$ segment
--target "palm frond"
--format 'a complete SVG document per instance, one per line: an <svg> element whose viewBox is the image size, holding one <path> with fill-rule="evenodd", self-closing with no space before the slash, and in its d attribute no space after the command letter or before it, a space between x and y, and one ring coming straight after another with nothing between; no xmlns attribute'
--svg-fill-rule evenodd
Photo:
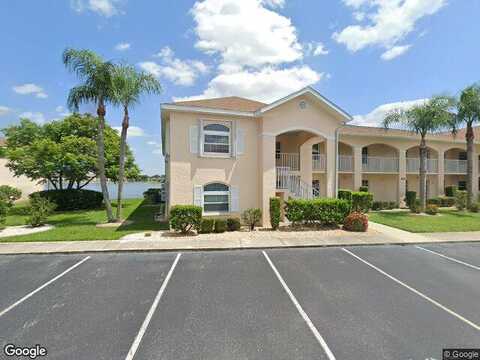
<svg viewBox="0 0 480 360"><path fill-rule="evenodd" d="M75 87L70 90L67 101L67 105L71 111L78 112L80 104L95 102L98 100L98 94L96 88L85 85L81 85Z"/></svg>

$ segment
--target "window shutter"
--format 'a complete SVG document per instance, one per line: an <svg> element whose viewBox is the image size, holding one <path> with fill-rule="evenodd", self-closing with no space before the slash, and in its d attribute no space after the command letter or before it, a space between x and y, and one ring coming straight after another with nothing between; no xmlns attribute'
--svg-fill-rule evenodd
<svg viewBox="0 0 480 360"><path fill-rule="evenodd" d="M239 190L238 186L231 186L230 189L230 211L233 212L238 212L240 211L239 206Z"/></svg>
<svg viewBox="0 0 480 360"><path fill-rule="evenodd" d="M198 125L194 125L189 128L190 148L190 152L194 154L198 154L199 150L199 127Z"/></svg>
<svg viewBox="0 0 480 360"><path fill-rule="evenodd" d="M241 128L237 128L236 135L236 153L237 155L241 155L244 154L245 150L245 133L244 129Z"/></svg>
<svg viewBox="0 0 480 360"><path fill-rule="evenodd" d="M195 185L194 188L194 205L197 206L203 207L203 187L199 185Z"/></svg>

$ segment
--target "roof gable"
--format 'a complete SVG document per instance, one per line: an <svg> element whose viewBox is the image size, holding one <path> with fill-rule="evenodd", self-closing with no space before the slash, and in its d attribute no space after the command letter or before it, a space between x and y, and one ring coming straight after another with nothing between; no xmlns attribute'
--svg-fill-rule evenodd
<svg viewBox="0 0 480 360"><path fill-rule="evenodd" d="M233 96L229 97L226 97L209 99L199 100L182 101L176 102L173 104L183 106L189 106L207 108L225 110L248 112L254 112L266 105L264 103L240 97Z"/></svg>

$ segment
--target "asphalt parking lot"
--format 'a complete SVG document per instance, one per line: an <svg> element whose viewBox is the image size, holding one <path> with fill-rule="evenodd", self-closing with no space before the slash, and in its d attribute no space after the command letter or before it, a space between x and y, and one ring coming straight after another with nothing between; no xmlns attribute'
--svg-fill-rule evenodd
<svg viewBox="0 0 480 360"><path fill-rule="evenodd" d="M337 248L322 248L209 252L96 254L88 255L29 255L0 257L0 338L2 359L23 358L5 356L3 349L8 343L21 347L39 345L47 350L47 359L111 359L115 360L180 359L363 359L425 360L441 359L442 349L451 347L480 348L480 244L438 244L421 246L388 246Z"/></svg>

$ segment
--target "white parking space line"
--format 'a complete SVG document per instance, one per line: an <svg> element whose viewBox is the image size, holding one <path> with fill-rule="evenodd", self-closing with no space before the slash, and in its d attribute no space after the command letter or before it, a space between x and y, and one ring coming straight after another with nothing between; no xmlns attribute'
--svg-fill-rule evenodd
<svg viewBox="0 0 480 360"><path fill-rule="evenodd" d="M480 326L469 320L457 313L445 306L414 288L410 286L398 279L382 270L376 266L365 260L357 255L346 249L342 247L342 250L358 260L364 263L380 273L404 287L438 307L443 310L469 325L475 329L480 331Z"/></svg>
<svg viewBox="0 0 480 360"><path fill-rule="evenodd" d="M178 253L170 269L159 290L141 326L137 335L134 340L128 353L125 360L132 360L136 353L155 311L166 288L176 266L182 254Z"/></svg>
<svg viewBox="0 0 480 360"><path fill-rule="evenodd" d="M0 313L0 317L1 317L11 310L25 301L46 287L65 275L92 257L88 256L78 262L64 271L50 280L34 290L23 297L2 311Z"/></svg>
<svg viewBox="0 0 480 360"><path fill-rule="evenodd" d="M416 245L415 247L419 249L430 253L441 257L446 259L463 265L476 270L480 270L480 267L473 265L457 259L445 255L429 249L419 246Z"/></svg>
<svg viewBox="0 0 480 360"><path fill-rule="evenodd" d="M295 306L298 311L306 323L325 352L329 360L336 360L335 356L330 349L328 345L304 310L303 309L290 289L266 252L262 251L264 256L275 274L286 292Z"/></svg>

